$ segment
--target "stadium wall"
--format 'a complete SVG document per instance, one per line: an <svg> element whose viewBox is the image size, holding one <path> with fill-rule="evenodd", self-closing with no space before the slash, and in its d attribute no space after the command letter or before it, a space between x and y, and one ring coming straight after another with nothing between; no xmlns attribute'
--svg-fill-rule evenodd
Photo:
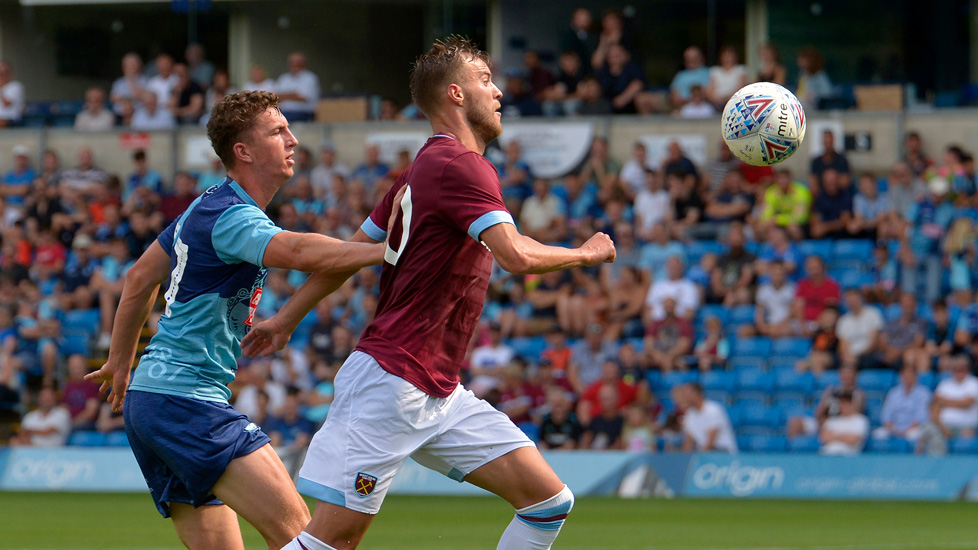
<svg viewBox="0 0 978 550"><path fill-rule="evenodd" d="M852 112L828 112L809 117L806 142L801 151L782 163L800 178L807 173L811 158L820 153L822 131L827 129L837 133L837 144L846 136L868 148L846 152L854 172L888 173L895 158L900 158L903 135L908 131L920 132L931 156L939 157L948 144L957 144L969 150L978 149L978 109L959 109L916 113ZM132 171L131 154L134 149L147 149L151 167L157 170L170 182L176 170L204 170L211 151L204 127L183 127L173 131L138 133L122 130L106 132L80 133L68 128L30 128L8 129L0 134L0 172L12 168L12 155L6 154L16 145L28 146L36 163L42 150L53 149L60 154L63 167L73 166L78 149L84 146L92 148L98 165L108 172L124 175ZM719 119L691 120L662 116L658 117L601 117L566 120L529 119L508 121L502 142L515 136L523 142L525 152L531 157L546 148L545 158L552 159L555 153L579 157L587 152L587 142L593 134L608 138L612 155L621 160L629 159L632 145L638 140L663 142L679 138L688 152L691 147L698 152L691 159L700 163L716 158L719 142ZM335 146L339 161L354 166L362 162L364 146L368 141L380 141L391 145L386 151L392 161L400 144L421 144L431 131L426 122L398 123L295 124L292 129L303 145L315 152L322 143L329 142ZM591 131L575 131L571 140L565 131L587 125ZM547 132L560 139L546 140Z"/></svg>
<svg viewBox="0 0 978 550"><path fill-rule="evenodd" d="M970 501L978 500L978 457L955 456L939 458L908 456L871 455L852 457L826 457L815 455L748 454L738 455L712 454L637 454L621 452L580 451L572 453L546 452L545 457L571 489L579 496L750 498ZM0 450L0 491L51 491L146 492L146 486L131 452L124 448L66 448L57 450L17 448ZM469 484L460 484L409 460L392 485L391 494L438 495L480 495L486 492Z"/></svg>

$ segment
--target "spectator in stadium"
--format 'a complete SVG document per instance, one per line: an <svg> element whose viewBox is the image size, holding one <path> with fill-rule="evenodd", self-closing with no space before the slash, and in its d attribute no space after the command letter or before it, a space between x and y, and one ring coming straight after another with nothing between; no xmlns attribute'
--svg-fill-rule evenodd
<svg viewBox="0 0 978 550"><path fill-rule="evenodd" d="M950 300L960 303L967 303L971 299L972 281L972 276L978 255L978 241L977 243L974 223L971 218L963 216L954 219L941 246L945 259L944 261L948 272L948 281L951 292Z"/></svg>
<svg viewBox="0 0 978 550"><path fill-rule="evenodd" d="M828 370L839 366L837 324L839 316L837 307L833 305L828 305L819 313L811 334L811 346L808 356L796 362L796 369L800 372L810 371L817 376ZM800 309L800 303L796 300L794 310ZM807 327L803 325L802 330L807 332ZM793 315L797 319L801 315Z"/></svg>
<svg viewBox="0 0 978 550"><path fill-rule="evenodd" d="M698 84L693 84L690 89L690 96L689 101L680 108L678 112L678 116L685 119L703 119L713 117L717 115L717 110L714 106L708 99L708 92Z"/></svg>
<svg viewBox="0 0 978 550"><path fill-rule="evenodd" d="M622 435L623 449L633 452L656 452L656 439L655 428L646 409L640 404L635 403L625 408L624 417L625 422Z"/></svg>
<svg viewBox="0 0 978 550"><path fill-rule="evenodd" d="M365 147L364 162L357 166L350 175L351 179L364 183L369 189L376 185L378 181L389 173L390 169L380 158L380 150L378 145L369 142Z"/></svg>
<svg viewBox="0 0 978 550"><path fill-rule="evenodd" d="M698 366L701 371L706 372L718 367L723 369L730 350L730 343L725 334L724 327L717 316L708 316L704 323L705 333L696 344L694 351Z"/></svg>
<svg viewBox="0 0 978 550"><path fill-rule="evenodd" d="M610 101L603 96L601 85L597 78L592 75L587 75L581 81L578 86L578 95L581 101L576 114L582 116L600 116L612 114L612 107Z"/></svg>
<svg viewBox="0 0 978 550"><path fill-rule="evenodd" d="M100 264L93 273L90 286L93 292L97 293L99 301L101 332L96 346L102 350L108 350L110 343L111 330L119 297L121 296L126 274L134 262L124 239L116 238L111 240L108 248L109 252L106 256L102 257Z"/></svg>
<svg viewBox="0 0 978 550"><path fill-rule="evenodd" d="M200 125L205 126L210 117L210 113L215 105L226 96L230 95L239 91L231 84L229 73L224 69L220 69L213 73L212 84L206 88L204 111L204 115L200 118Z"/></svg>
<svg viewBox="0 0 978 550"><path fill-rule="evenodd" d="M570 51L575 52L580 62L591 63L592 56L598 45L598 34L592 30L593 18L589 9L582 7L577 7L573 12L569 27L563 34L560 41L560 49L565 52Z"/></svg>
<svg viewBox="0 0 978 550"><path fill-rule="evenodd" d="M469 362L469 373L470 380L467 385L477 396L483 397L491 390L497 387L499 382L499 375L502 369L509 365L515 356L514 350L502 341L501 326L497 321L489 324L487 333L488 341L484 344L477 347L472 351Z"/></svg>
<svg viewBox="0 0 978 550"><path fill-rule="evenodd" d="M112 411L111 404L104 402L100 404L98 418L95 425L95 429L100 432L106 434L113 432L124 432L125 428L124 416L121 411L117 412Z"/></svg>
<svg viewBox="0 0 978 550"><path fill-rule="evenodd" d="M932 305L932 315L928 323L924 348L916 350L911 350L904 359L906 363L914 365L918 373L930 373L935 365L942 372L947 370L947 362L953 354L963 353L964 348L955 343L955 330L950 318L947 303L943 300L939 300Z"/></svg>
<svg viewBox="0 0 978 550"><path fill-rule="evenodd" d="M282 113L291 122L300 122L313 120L316 108L320 95L320 83L317 76L307 69L307 63L305 55L300 52L293 52L288 57L288 72L282 74L276 82L274 91L278 94L281 104Z"/></svg>
<svg viewBox="0 0 978 550"><path fill-rule="evenodd" d="M627 192L630 198L635 199L639 193L646 188L646 172L651 169L647 161L647 149L644 143L640 141L637 141L633 144L631 157L623 164L618 176Z"/></svg>
<svg viewBox="0 0 978 550"><path fill-rule="evenodd" d="M700 292L694 283L684 276L684 264L682 259L676 256L672 256L666 260L667 279L653 282L646 299L646 312L645 316L647 323L664 319L666 315L664 305L666 298L672 298L676 303L676 311L678 316L688 320L692 319L700 302Z"/></svg>
<svg viewBox="0 0 978 550"><path fill-rule="evenodd" d="M952 437L974 437L978 426L978 379L970 373L970 359L964 355L953 356L949 362L951 377L941 380L934 392L934 401L941 409L939 415L940 424L949 431Z"/></svg>
<svg viewBox="0 0 978 550"><path fill-rule="evenodd" d="M875 439L886 439L891 437L900 438L915 442L919 437L924 425L928 422L931 394L929 390L918 383L917 372L912 364L904 364L900 370L900 375L898 384L889 390L884 401L881 416L882 426L874 430L872 434Z"/></svg>
<svg viewBox="0 0 978 550"><path fill-rule="evenodd" d="M786 87L787 77L786 69L780 60L780 54L776 47L770 43L764 43L759 46L758 52L760 69L759 67L756 81L763 82L771 82Z"/></svg>
<svg viewBox="0 0 978 550"><path fill-rule="evenodd" d="M943 456L947 454L948 450L948 442L952 432L941 424L940 416L942 408L936 399L931 399L929 410L929 416L928 421L922 428L918 437L914 453L930 456Z"/></svg>
<svg viewBox="0 0 978 550"><path fill-rule="evenodd" d="M839 356L844 364L853 364L861 368L872 368L880 366L879 347L879 335L885 324L881 313L876 307L865 304L862 291L857 288L850 288L845 291L845 304L847 311L839 318L836 334L839 340Z"/></svg>
<svg viewBox="0 0 978 550"><path fill-rule="evenodd" d="M129 125L134 130L147 131L172 129L176 126L177 122L172 112L159 102L157 93L151 91L147 91L142 94L142 99L138 107L133 112Z"/></svg>
<svg viewBox="0 0 978 550"><path fill-rule="evenodd" d="M827 168L822 174L821 187L813 202L810 225L810 236L815 239L837 239L847 237L847 229L850 225L852 218L852 196L846 189L838 171L832 168Z"/></svg>
<svg viewBox="0 0 978 550"><path fill-rule="evenodd" d="M349 179L350 169L344 164L337 161L335 147L331 142L324 142L320 147L320 153L319 164L313 168L310 174L310 181L317 197L324 199L327 205L332 206L339 202L339 195L334 188L334 178L337 174Z"/></svg>
<svg viewBox="0 0 978 550"><path fill-rule="evenodd" d="M927 156L923 149L922 139L917 131L909 131L904 138L904 151L901 163L905 164L912 172L914 176L921 177L934 165L934 160Z"/></svg>
<svg viewBox="0 0 978 550"><path fill-rule="evenodd" d="M174 64L173 73L177 79L167 103L168 108L180 124L197 124L204 112L205 104L205 92L203 87L192 79L187 65L180 63Z"/></svg>
<svg viewBox="0 0 978 550"><path fill-rule="evenodd" d="M739 171L734 170L727 173L717 189L713 192L708 194L704 210L705 221L699 224L697 228L697 237L702 238L715 239L727 234L734 226L740 226L747 221L748 216L754 208L755 194L750 192L744 187L745 181L742 175Z"/></svg>
<svg viewBox="0 0 978 550"><path fill-rule="evenodd" d="M563 203L551 190L551 184L549 180L537 178L532 182L533 194L524 201L520 213L520 227L524 234L540 242L551 243L563 241L567 234L567 222Z"/></svg>
<svg viewBox="0 0 978 550"><path fill-rule="evenodd" d="M35 171L31 165L29 149L22 145L13 146L13 168L4 174L0 193L5 199L8 205L21 209L36 177Z"/></svg>
<svg viewBox="0 0 978 550"><path fill-rule="evenodd" d="M523 57L525 69L526 82L528 86L528 93L538 102L542 102L546 97L545 92L554 85L555 81L554 75L543 65L538 52L531 50L524 51Z"/></svg>
<svg viewBox="0 0 978 550"><path fill-rule="evenodd" d="M739 61L739 56L736 49L731 44L720 48L719 57L720 64L709 69L710 79L707 95L708 100L718 109L722 109L733 94L748 83L746 69Z"/></svg>
<svg viewBox="0 0 978 550"><path fill-rule="evenodd" d="M587 317L576 315L569 315L568 299L572 294L571 284L572 280L570 274L566 272L546 273L534 278L524 278L526 291L526 300L529 304L530 314L523 322L520 332L526 335L533 335L543 333L552 323L559 323L562 329L572 334L581 334L588 322Z"/></svg>
<svg viewBox="0 0 978 550"><path fill-rule="evenodd" d="M756 256L745 249L746 239L742 224L731 224L726 238L727 250L718 260L718 265L711 274L710 284L714 295L723 297L723 306L730 307L751 303L755 276L753 264L756 260Z"/></svg>
<svg viewBox="0 0 978 550"><path fill-rule="evenodd" d="M800 435L815 435L819 433L826 420L839 415L841 411L840 399L841 395L849 395L853 404L855 412L861 413L865 409L866 397L864 392L857 384L857 371L854 365L843 365L838 372L838 383L829 385L823 390L812 417L802 416L796 416L789 418L787 428L787 436L791 438Z"/></svg>
<svg viewBox="0 0 978 550"><path fill-rule="evenodd" d="M720 139L717 149L717 156L707 163L703 171L703 189L708 194L715 192L723 183L728 173L732 171L739 171L738 168L741 163L732 153L724 141ZM748 189L746 178L743 182L745 189Z"/></svg>
<svg viewBox="0 0 978 550"><path fill-rule="evenodd" d="M617 391L614 386L604 385L599 390L598 399L601 405L602 414L596 416L588 423L581 439L580 448L596 450L619 450L623 448L622 433L624 426L624 417L616 407L620 399Z"/></svg>
<svg viewBox="0 0 978 550"><path fill-rule="evenodd" d="M881 329L878 337L879 341L879 360L887 367L896 369L904 365L914 366L913 360L917 353L924 350L927 326L923 319L918 318L917 301L913 294L901 293L899 299L900 316L894 320L888 320Z"/></svg>
<svg viewBox="0 0 978 550"><path fill-rule="evenodd" d="M704 89L708 89L710 84L710 69L705 66L705 60L702 52L697 46L690 46L684 51L683 60L685 68L677 73L670 84L670 100L673 108L678 109L690 101L692 86L697 85Z"/></svg>
<svg viewBox="0 0 978 550"><path fill-rule="evenodd" d="M279 450L296 452L308 445L316 428L309 420L302 416L300 411L301 401L301 392L296 388L289 388L281 407L271 415L262 427L271 440L272 446Z"/></svg>
<svg viewBox="0 0 978 550"><path fill-rule="evenodd" d="M613 44L608 50L606 62L598 69L597 76L602 88L604 97L609 101L615 114L632 114L637 112L635 100L645 87L645 76L640 66L633 60L628 50L622 44Z"/></svg>
<svg viewBox="0 0 978 550"><path fill-rule="evenodd" d="M618 400L612 407L619 413L623 412L624 408L636 400L638 391L637 387L623 379L621 367L617 360L613 358L603 360L600 378L589 385L580 397L577 407L577 415L582 424L587 425L595 418L602 415L606 404L601 402L600 395L602 388L609 387L615 389Z"/></svg>
<svg viewBox="0 0 978 550"><path fill-rule="evenodd" d="M902 291L916 293L920 272L923 271L925 283L925 299L931 303L941 297L943 270L943 260L941 252L941 243L954 216L955 209L946 199L951 186L946 179L935 177L929 182L927 195L910 208L906 215L910 227L907 242L906 253L901 256L902 269L900 274Z"/></svg>
<svg viewBox="0 0 978 550"><path fill-rule="evenodd" d="M548 412L544 414L540 426L540 439L537 444L541 449L564 450L575 449L583 433L583 429L573 409L573 405L564 389L554 386L549 388L546 393Z"/></svg>
<svg viewBox="0 0 978 550"><path fill-rule="evenodd" d="M671 199L668 191L664 188L663 181L659 174L651 169L646 169L644 173L644 188L636 195L633 207L633 214L635 218L636 233L641 241L652 241L652 233L655 227L667 221L668 217L671 213ZM664 229L668 238L668 229Z"/></svg>
<svg viewBox="0 0 978 550"><path fill-rule="evenodd" d="M634 37L626 25L623 14L615 10L608 10L603 15L601 21L601 32L599 36L598 44L591 57L591 65L596 71L610 63L611 51L615 46L620 46L630 54L635 54L637 50Z"/></svg>
<svg viewBox="0 0 978 550"><path fill-rule="evenodd" d="M253 64L249 71L249 80L242 84L241 91L263 91L276 92L277 86L276 81L268 77L266 70L261 65Z"/></svg>
<svg viewBox="0 0 978 550"><path fill-rule="evenodd" d="M887 178L887 209L891 218L890 223L895 225L895 229L887 236L893 238L901 236L904 225L904 219L911 207L924 197L928 190L927 186L923 180L915 176L909 164L903 161L898 161L893 166Z"/></svg>
<svg viewBox="0 0 978 550"><path fill-rule="evenodd" d="M796 299L801 302L802 312L802 321L811 322L816 320L823 309L828 305L838 305L841 297L840 288L837 282L826 274L824 261L820 256L812 255L805 259L805 269L806 277L798 281Z"/></svg>
<svg viewBox="0 0 978 550"><path fill-rule="evenodd" d="M702 387L696 383L682 385L676 395L677 403L684 412L682 419L682 428L683 438L682 451L687 452L722 452L735 454L738 450L730 419L723 405L713 400L705 398Z"/></svg>
<svg viewBox="0 0 978 550"><path fill-rule="evenodd" d="M778 169L775 173L775 182L766 189L763 195L763 207L759 222L755 229L757 234L763 235L774 226L783 228L791 239L797 241L805 238L811 213L812 201L812 194L809 188L801 182L793 180L790 170L786 169Z"/></svg>
<svg viewBox="0 0 978 550"><path fill-rule="evenodd" d="M67 408L59 404L57 392L53 386L43 386L37 394L37 409L27 413L21 421L19 430L10 440L11 446L56 447L64 446L71 430L71 416Z"/></svg>
<svg viewBox="0 0 978 550"><path fill-rule="evenodd" d="M860 454L869 434L869 422L865 415L859 412L856 407L851 393L843 392L837 396L839 407L839 414L826 419L819 432L819 439L821 444L820 453L824 455L847 456Z"/></svg>
<svg viewBox="0 0 978 550"><path fill-rule="evenodd" d="M860 176L858 184L858 192L853 198L852 215L846 229L847 233L854 238L863 238L875 240L880 233L887 214L888 206L888 200L885 193L880 193L876 179L871 173L865 173Z"/></svg>
<svg viewBox="0 0 978 550"><path fill-rule="evenodd" d="M97 87L93 87L86 90L84 108L76 116L74 124L75 130L82 131L102 131L111 129L115 123L115 115L106 108L106 101L104 89Z"/></svg>
<svg viewBox="0 0 978 550"><path fill-rule="evenodd" d="M766 232L766 240L762 245L758 254L758 260L754 264L761 283L769 279L771 266L775 262L780 262L785 270L786 276L790 279L794 278L799 266L799 255L795 247L789 239L786 231L779 226L775 226Z"/></svg>
<svg viewBox="0 0 978 550"><path fill-rule="evenodd" d="M67 360L67 376L62 393L62 402L70 414L72 430L89 430L94 429L99 412L100 397L98 384L93 382L84 380L84 376L89 372L85 357L81 354L76 353L69 356Z"/></svg>
<svg viewBox="0 0 978 550"><path fill-rule="evenodd" d="M641 319L646 296L648 295L649 282L640 269L634 265L624 265L614 270L611 265L602 267L601 282L607 297L607 306L603 313L608 338L615 341L623 337L632 336L643 331ZM624 226L616 235L618 252L622 251L622 243L627 243L634 240L629 231ZM617 271L618 275L612 275Z"/></svg>
<svg viewBox="0 0 978 550"><path fill-rule="evenodd" d="M802 335L802 328L799 320L792 315L797 287L787 277L787 270L784 263L779 260L775 260L768 265L768 280L758 286L755 303L754 327L758 335L775 338L798 336Z"/></svg>
<svg viewBox="0 0 978 550"><path fill-rule="evenodd" d="M207 90L215 81L217 72L213 63L206 59L204 49L202 45L198 43L190 43L186 48L184 54L186 65L189 71L190 78L202 88Z"/></svg>
<svg viewBox="0 0 978 550"><path fill-rule="evenodd" d="M147 155L145 150L140 149L133 152L132 156L133 166L133 171L128 177L122 195L123 202L127 202L132 194L141 188L144 188L156 195L162 194L163 186L162 178L159 172L149 167Z"/></svg>
<svg viewBox="0 0 978 550"><path fill-rule="evenodd" d="M555 83L544 91L544 98L541 105L545 116L557 116L561 115L572 116L577 114L581 101L578 87L588 73L583 66L579 53L573 50L563 50L558 59L558 70L555 76Z"/></svg>
<svg viewBox="0 0 978 550"><path fill-rule="evenodd" d="M797 62L799 70L798 82L796 88L796 95L806 108L810 110L816 110L822 108L822 102L833 94L833 86L824 69L824 60L820 52L813 47L809 46L802 49L797 56Z"/></svg>
<svg viewBox="0 0 978 550"><path fill-rule="evenodd" d="M587 326L584 337L576 342L571 348L571 354L567 370L567 379L576 395L582 395L587 388L601 377L602 365L606 360L613 359L617 356L617 348L616 344L605 339L603 326L595 323Z"/></svg>
<svg viewBox="0 0 978 550"><path fill-rule="evenodd" d="M822 132L822 154L814 158L811 162L809 181L810 186L817 194L821 192L824 171L831 169L835 170L839 178L839 187L847 191L850 186L850 169L848 161L845 155L836 150L835 135L832 130L827 129Z"/></svg>
<svg viewBox="0 0 978 550"><path fill-rule="evenodd" d="M179 78L174 72L174 59L168 54L162 53L157 56L155 62L156 74L149 79L146 86L146 90L151 91L156 94L159 106L167 106L173 91L178 82ZM140 99L145 102L145 95Z"/></svg>
<svg viewBox="0 0 978 550"><path fill-rule="evenodd" d="M581 172L580 176L584 182L596 184L600 193L610 188L615 187L618 176L621 170L621 163L609 155L608 141L602 137L595 137L592 142L589 155Z"/></svg>
<svg viewBox="0 0 978 550"><path fill-rule="evenodd" d="M678 240L685 240L694 237L695 227L702 218L705 205L700 195L697 191L697 176L679 170L668 173L663 169L666 179L667 188L672 201L671 207L670 230L672 237Z"/></svg>
<svg viewBox="0 0 978 550"><path fill-rule="evenodd" d="M671 141L668 145L666 151L666 155L662 162L662 172L667 176L674 173L681 173L687 176L692 176L695 180L699 179L700 175L696 166L685 154L678 141Z"/></svg>
<svg viewBox="0 0 978 550"><path fill-rule="evenodd" d="M23 115L25 104L25 90L23 84L17 80L13 80L13 71L10 64L6 61L0 61L0 128L17 125L21 122Z"/></svg>
<svg viewBox="0 0 978 550"><path fill-rule="evenodd" d="M122 75L113 82L109 98L112 104L112 109L115 114L120 117L127 113L131 114L141 101L143 91L147 88L148 80L142 73L143 62L140 56L133 51L124 55L121 61Z"/></svg>
<svg viewBox="0 0 978 550"><path fill-rule="evenodd" d="M650 367L666 373L676 370L685 371L688 366L685 359L692 352L694 340L694 331L690 321L676 315L676 299L667 296L663 301L664 318L649 323L645 338L644 348L647 352L647 356Z"/></svg>
<svg viewBox="0 0 978 550"><path fill-rule="evenodd" d="M197 181L191 173L184 171L180 171L174 177L174 191L170 193L166 193L161 201L159 210L162 215L163 225L168 225L178 218L190 205L200 195L197 191Z"/></svg>
<svg viewBox="0 0 978 550"><path fill-rule="evenodd" d="M73 239L70 252L61 277L61 290L64 299L70 302L73 298L77 302L83 302L82 297L73 296L79 288L84 293L90 292L89 286L93 275L99 264L99 261L92 252L93 239L87 233L77 232ZM63 308L71 309L67 303Z"/></svg>
<svg viewBox="0 0 978 550"><path fill-rule="evenodd" d="M668 271L666 267L669 258L676 257L685 260L685 248L678 242L670 239L665 223L656 223L652 228L648 236L649 242L642 247L639 264L643 270L651 273L652 280L659 281L668 279Z"/></svg>
<svg viewBox="0 0 978 550"><path fill-rule="evenodd" d="M529 86L525 80L523 73L516 69L509 69L505 75L506 79L503 90L503 96L500 100L500 111L503 117L512 118L541 116L543 113L541 104L531 95Z"/></svg>

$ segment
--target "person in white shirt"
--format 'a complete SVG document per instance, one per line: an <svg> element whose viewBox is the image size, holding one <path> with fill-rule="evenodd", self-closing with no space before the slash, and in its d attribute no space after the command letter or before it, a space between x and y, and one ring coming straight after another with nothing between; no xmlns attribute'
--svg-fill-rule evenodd
<svg viewBox="0 0 978 550"><path fill-rule="evenodd" d="M646 187L646 172L649 168L647 161L647 148L641 141L637 141L633 147L632 156L622 167L619 173L619 179L626 184L626 189L630 196L634 197L641 193Z"/></svg>
<svg viewBox="0 0 978 550"><path fill-rule="evenodd" d="M138 106L139 100L148 83L148 79L142 75L143 63L138 53L130 52L123 57L121 62L123 75L114 81L110 91L110 99L113 111L120 116L131 112Z"/></svg>
<svg viewBox="0 0 978 550"><path fill-rule="evenodd" d="M179 76L173 71L174 65L174 60L170 55L163 53L158 56L155 63L157 74L147 81L146 89L152 91L156 94L159 105L167 105L174 89L179 82Z"/></svg>
<svg viewBox="0 0 978 550"><path fill-rule="evenodd" d="M692 119L697 119L710 118L717 115L717 111L711 103L707 99L706 93L700 85L693 85L690 89L690 101L683 106L678 113L681 118Z"/></svg>
<svg viewBox="0 0 978 550"><path fill-rule="evenodd" d="M130 125L133 130L138 130L145 131L171 129L176 126L176 120L172 112L165 108L160 106L156 93L152 91L148 91L143 94L140 107L136 109L132 117Z"/></svg>
<svg viewBox="0 0 978 550"><path fill-rule="evenodd" d="M684 265L682 259L672 256L666 262L667 279L655 281L650 288L646 301L647 316L649 321L657 321L665 318L664 300L671 298L677 303L676 312L678 316L691 320L695 313L700 301L700 293L694 282L684 277Z"/></svg>
<svg viewBox="0 0 978 550"><path fill-rule="evenodd" d="M244 83L241 88L242 91L263 91L276 92L276 82L267 76L267 73L261 65L255 64L250 67L249 80Z"/></svg>
<svg viewBox="0 0 978 550"><path fill-rule="evenodd" d="M499 375L502 373L502 369L508 365L515 355L514 350L502 342L500 325L494 322L489 327L489 343L478 347L473 350L470 359L470 375L473 379L465 386L478 396L482 397L490 390L497 387L500 381Z"/></svg>
<svg viewBox="0 0 978 550"><path fill-rule="evenodd" d="M734 46L726 46L719 51L720 65L712 67L709 72L710 78L709 90L707 94L708 98L717 109L722 109L733 94L746 85L747 81L747 75L745 67L739 63L738 54Z"/></svg>
<svg viewBox="0 0 978 550"><path fill-rule="evenodd" d="M720 403L704 398L702 387L696 383L692 383L682 386L676 394L678 404L684 411L682 422L683 444L682 451L716 452L737 453L738 449L731 422L725 409Z"/></svg>
<svg viewBox="0 0 978 550"><path fill-rule="evenodd" d="M935 405L940 407L939 419L941 424L951 432L952 436L963 437L975 437L978 426L978 379L969 373L970 363L969 357L963 356L955 356L950 361L951 377L940 382L935 390L933 398Z"/></svg>
<svg viewBox="0 0 978 550"><path fill-rule="evenodd" d="M66 442L71 429L71 416L68 409L58 404L57 392L51 387L43 387L38 394L38 409L27 413L21 422L20 430L10 441L11 445L20 446L51 447L63 446Z"/></svg>
<svg viewBox="0 0 978 550"><path fill-rule="evenodd" d="M522 231L527 235L541 242L558 242L566 237L566 215L563 203L556 195L551 192L549 181L538 177L533 183L533 194L524 201L520 213L519 221Z"/></svg>
<svg viewBox="0 0 978 550"><path fill-rule="evenodd" d="M12 69L9 63L5 61L0 61L0 127L6 127L20 122L22 118L25 105L25 90L23 84L18 81L12 79L13 74Z"/></svg>
<svg viewBox="0 0 978 550"><path fill-rule="evenodd" d="M878 335L884 324L883 317L877 308L865 305L862 293L859 289L851 288L845 292L844 300L848 311L840 317L836 329L836 335L839 340L839 355L843 362L853 362L859 364L860 368L873 367L873 354L876 350Z"/></svg>
<svg viewBox="0 0 978 550"><path fill-rule="evenodd" d="M93 87L86 92L84 109L75 118L74 129L81 131L102 131L110 129L115 125L115 117L113 113L106 108L105 93L101 88Z"/></svg>
<svg viewBox="0 0 978 550"><path fill-rule="evenodd" d="M837 395L839 407L839 415L827 419L823 424L819 434L819 439L822 445L820 453L824 455L833 455L848 456L860 454L869 433L869 422L866 416L858 412L854 403L852 394L848 392Z"/></svg>
<svg viewBox="0 0 978 550"><path fill-rule="evenodd" d="M313 119L320 94L320 85L318 77L306 68L306 56L300 52L294 52L288 56L289 72L282 74L276 84L276 91L279 95L281 111L289 121L308 121Z"/></svg>
<svg viewBox="0 0 978 550"><path fill-rule="evenodd" d="M768 269L770 280L760 285L756 295L755 325L760 335L775 338L796 335L801 333L801 323L796 319L792 317L792 308L795 301L796 288L794 283L787 280L787 271L783 263L777 260L770 263Z"/></svg>
<svg viewBox="0 0 978 550"><path fill-rule="evenodd" d="M665 221L671 209L671 198L667 190L665 190L660 175L652 169L646 169L644 174L645 188L637 194L633 208L633 212L636 218L636 232L641 239L645 241L651 240L652 230L656 225Z"/></svg>

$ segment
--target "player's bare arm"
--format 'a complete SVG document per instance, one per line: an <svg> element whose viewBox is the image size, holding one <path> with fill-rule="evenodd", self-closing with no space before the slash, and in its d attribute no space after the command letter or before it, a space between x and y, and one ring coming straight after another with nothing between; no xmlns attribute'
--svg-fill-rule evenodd
<svg viewBox="0 0 978 550"><path fill-rule="evenodd" d="M383 260L385 247L381 244L356 243L344 241L318 234L308 233L282 232L271 239L264 253L263 263L266 267L298 270L310 273L332 273L354 271L367 266L380 264Z"/></svg>
<svg viewBox="0 0 978 550"><path fill-rule="evenodd" d="M499 223L481 232L480 238L491 250L495 259L504 270L518 274L536 274L582 266L591 266L607 262L614 262L616 255L615 247L609 236L603 233L596 233L579 248L574 249L545 245L529 237L520 234L513 225L506 223Z"/></svg>
<svg viewBox="0 0 978 550"><path fill-rule="evenodd" d="M112 404L113 412L121 410L129 380L129 376L135 356L140 332L151 311L161 284L170 276L171 258L155 240L152 244L127 273L114 324L108 358L105 364L98 370L86 375L85 380L101 382L100 392L104 392L111 386L111 391L107 396L107 401Z"/></svg>

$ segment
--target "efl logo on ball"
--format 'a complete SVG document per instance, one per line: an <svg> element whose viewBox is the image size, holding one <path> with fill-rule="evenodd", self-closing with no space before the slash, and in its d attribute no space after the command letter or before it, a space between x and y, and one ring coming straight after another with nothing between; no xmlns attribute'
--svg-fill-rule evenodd
<svg viewBox="0 0 978 550"><path fill-rule="evenodd" d="M796 97L788 90L774 83L761 82L746 86L733 95L726 105L722 114L722 137L734 156L748 164L759 166L776 164L790 157L799 147L805 135L806 125L804 109Z"/></svg>

